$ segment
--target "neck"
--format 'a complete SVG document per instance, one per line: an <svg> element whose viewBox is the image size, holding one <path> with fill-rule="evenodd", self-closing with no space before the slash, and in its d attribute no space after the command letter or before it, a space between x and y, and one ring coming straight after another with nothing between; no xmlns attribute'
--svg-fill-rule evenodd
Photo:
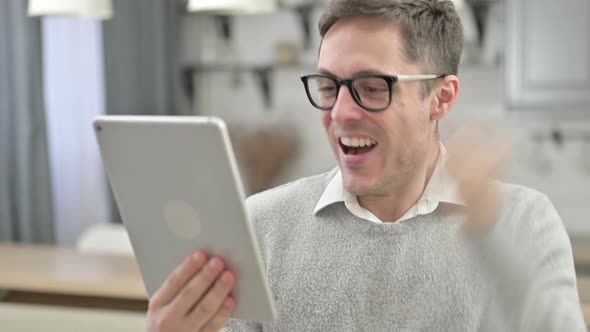
<svg viewBox="0 0 590 332"><path fill-rule="evenodd" d="M428 157L421 167L417 167L413 173L409 175L409 179L404 185L399 187L395 192L386 195L376 196L368 196L358 197L359 203L362 207L374 214L379 220L386 221L395 221L401 218L410 208L416 204L422 195L435 169L440 153L440 144L437 138L436 144L432 144L427 153Z"/></svg>

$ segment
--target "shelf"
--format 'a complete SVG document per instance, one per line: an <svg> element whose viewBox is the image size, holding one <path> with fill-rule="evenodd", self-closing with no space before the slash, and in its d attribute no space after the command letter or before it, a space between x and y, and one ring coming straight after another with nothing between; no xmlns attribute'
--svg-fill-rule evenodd
<svg viewBox="0 0 590 332"><path fill-rule="evenodd" d="M199 73L212 72L228 72L232 73L249 72L253 73L257 79L267 108L270 108L272 104L272 92L271 75L274 71L288 69L301 69L302 73L314 71L316 67L315 63L311 64L303 62L297 62L293 63L248 64L238 63L230 63L188 64L181 68L182 84L187 96L192 104L194 97L194 76ZM276 12L254 15L271 15L288 10L296 13L303 33L303 39L302 44L304 50L309 51L312 46L312 14L315 9L325 7L323 2L311 0L304 1L300 4L286 4L282 1L278 0L279 7ZM224 14L213 14L209 13L208 16L216 17L217 29L218 34L227 42L231 42L233 35L233 18L238 15ZM200 14L198 13L187 13L188 14ZM203 15L208 15L205 13L199 13Z"/></svg>
<svg viewBox="0 0 590 332"><path fill-rule="evenodd" d="M199 64L187 65L182 68L182 85L186 95L192 104L194 100L194 74L206 72L222 72L237 73L250 72L257 77L261 92L265 101L265 104L269 109L272 105L272 94L271 75L275 70L294 69L301 69L301 75L305 72L311 72L315 70L316 64L300 63L287 63L283 64L279 63L265 64L240 64L220 63L216 64L212 63L210 64Z"/></svg>
<svg viewBox="0 0 590 332"><path fill-rule="evenodd" d="M260 64L242 64L238 63L234 64L228 63L212 63L208 64L193 64L185 65L182 69L183 72L190 72L193 74L196 72L248 72L246 71L255 72L261 70L271 70L296 69L315 70L316 66L315 64L307 63L289 63L281 64L283 63Z"/></svg>

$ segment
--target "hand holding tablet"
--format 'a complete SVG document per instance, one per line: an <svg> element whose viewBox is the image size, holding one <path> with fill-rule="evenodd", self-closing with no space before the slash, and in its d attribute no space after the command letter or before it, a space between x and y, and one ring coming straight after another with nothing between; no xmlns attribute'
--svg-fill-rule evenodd
<svg viewBox="0 0 590 332"><path fill-rule="evenodd" d="M173 320L180 317L198 326L210 323L216 326L218 321L225 321L229 315L236 318L254 321L272 321L276 315L254 232L244 205L244 195L235 160L225 125L220 119L207 117L128 116L104 116L96 119L94 125L102 156L118 207L129 235L146 288L150 297L150 314L165 314L169 311L181 316L164 318Z"/></svg>

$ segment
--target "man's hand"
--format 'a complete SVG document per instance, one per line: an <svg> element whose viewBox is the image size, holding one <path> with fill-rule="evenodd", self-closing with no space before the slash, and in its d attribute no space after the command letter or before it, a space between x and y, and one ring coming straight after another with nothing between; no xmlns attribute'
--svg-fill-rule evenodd
<svg viewBox="0 0 590 332"><path fill-rule="evenodd" d="M161 287L150 299L147 320L148 331L171 331L176 332L191 331L217 331L221 329L225 321L229 318L235 307L235 303L230 293L235 283L235 276L224 268L224 262L218 257L209 258L204 252L197 252L183 261L170 275Z"/></svg>
<svg viewBox="0 0 590 332"><path fill-rule="evenodd" d="M448 168L450 174L457 182L459 191L468 209L468 220L464 226L467 232L479 234L487 231L495 224L497 217L497 210L498 200L497 193L491 181L499 175L501 168L505 167L509 159L510 147L507 140L501 138L498 132L483 126L474 125L458 130L447 142L447 147L449 151Z"/></svg>

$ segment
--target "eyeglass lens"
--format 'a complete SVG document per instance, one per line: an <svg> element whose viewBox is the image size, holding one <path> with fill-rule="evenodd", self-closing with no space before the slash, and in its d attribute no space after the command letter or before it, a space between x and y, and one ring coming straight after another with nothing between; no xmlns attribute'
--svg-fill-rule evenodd
<svg viewBox="0 0 590 332"><path fill-rule="evenodd" d="M389 84L385 79L377 77L355 78L352 85L360 106L371 109L379 109L387 107L390 101L390 97ZM339 92L339 88L336 81L330 78L324 77L313 77L308 80L308 84L310 95L316 105L328 109L335 105Z"/></svg>

